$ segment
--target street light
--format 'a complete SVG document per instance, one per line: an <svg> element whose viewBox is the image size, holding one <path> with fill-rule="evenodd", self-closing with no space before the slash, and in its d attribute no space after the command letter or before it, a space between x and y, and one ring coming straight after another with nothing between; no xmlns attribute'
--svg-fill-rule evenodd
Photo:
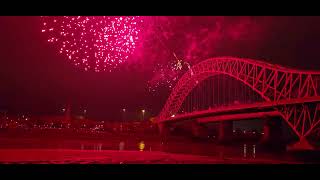
<svg viewBox="0 0 320 180"><path fill-rule="evenodd" d="M122 114L123 121L125 121L125 115L126 109L124 108L122 109L123 115Z"/></svg>
<svg viewBox="0 0 320 180"><path fill-rule="evenodd" d="M83 118L87 119L86 118L88 117L86 117L87 113L87 110L85 108L83 111Z"/></svg>
<svg viewBox="0 0 320 180"><path fill-rule="evenodd" d="M142 109L142 120L144 120L144 117L145 111L146 110Z"/></svg>

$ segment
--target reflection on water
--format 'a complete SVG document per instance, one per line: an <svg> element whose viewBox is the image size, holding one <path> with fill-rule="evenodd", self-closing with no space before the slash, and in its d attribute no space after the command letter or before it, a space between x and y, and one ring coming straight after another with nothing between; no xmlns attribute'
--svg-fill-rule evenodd
<svg viewBox="0 0 320 180"><path fill-rule="evenodd" d="M256 146L254 143L253 145L247 144L243 144L243 158L254 158L255 160L256 156Z"/></svg>
<svg viewBox="0 0 320 180"><path fill-rule="evenodd" d="M125 150L144 151L152 151L187 154L201 155L210 156L215 156L221 159L233 157L238 157L248 159L256 158L257 145L248 143L241 144L229 146L216 144L211 142L182 142L150 141L146 142L141 140L134 140L136 141L125 139L127 140L121 140L116 143L107 142L99 143L81 143L81 150L94 150L98 151L105 150L117 150L121 151ZM262 153L260 152L260 158Z"/></svg>
<svg viewBox="0 0 320 180"><path fill-rule="evenodd" d="M144 150L145 146L144 141L141 141L140 143L139 141L138 148L141 152L142 151Z"/></svg>
<svg viewBox="0 0 320 180"><path fill-rule="evenodd" d="M95 150L101 151L102 149L102 144L100 143L96 145L95 146Z"/></svg>
<svg viewBox="0 0 320 180"><path fill-rule="evenodd" d="M100 143L97 143L99 144L81 144L81 148L79 149L84 150L90 150L101 151L103 146L102 145L104 144Z"/></svg>
<svg viewBox="0 0 320 180"><path fill-rule="evenodd" d="M125 146L125 142L123 141L122 140L119 144L119 150L124 150Z"/></svg>
<svg viewBox="0 0 320 180"><path fill-rule="evenodd" d="M246 158L247 156L247 149L246 144L244 144L243 149L243 157Z"/></svg>
<svg viewBox="0 0 320 180"><path fill-rule="evenodd" d="M164 152L182 154L199 155L216 157L222 159L234 158L255 159L272 159L283 160L290 157L291 155L281 151L279 152L270 151L260 144L251 141L247 141L242 143L237 142L231 145L224 145L218 144L213 141L205 141L182 138L176 138L166 141L162 139L151 137L142 138L142 136L138 137L129 137L114 137L106 139L99 138L95 139L84 139L79 138L62 140L54 139L49 140L44 138L14 138L16 139L8 138L4 138L0 139L0 148L10 148L47 149L64 149L87 150L101 151L104 150L129 151L143 151Z"/></svg>

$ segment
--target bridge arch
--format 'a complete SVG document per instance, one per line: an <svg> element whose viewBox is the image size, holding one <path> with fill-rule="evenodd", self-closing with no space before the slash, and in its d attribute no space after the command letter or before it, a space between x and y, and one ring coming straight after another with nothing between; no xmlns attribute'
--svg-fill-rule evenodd
<svg viewBox="0 0 320 180"><path fill-rule="evenodd" d="M320 92L320 72L314 71L304 71L288 68L281 66L271 64L258 60L230 57L217 57L208 59L197 64L192 67L182 76L173 89L163 108L158 117L160 121L170 117L178 112L183 102L188 95L197 84L212 76L219 74L223 74L236 79L248 86L262 97L265 102L275 102L291 99L296 99L310 97L314 97L319 98ZM303 132L299 132L297 128L294 127L294 123L289 123L293 109L289 112L288 108L283 108L282 116L287 121L291 127L299 137L303 136ZM318 109L317 105L316 112Z"/></svg>

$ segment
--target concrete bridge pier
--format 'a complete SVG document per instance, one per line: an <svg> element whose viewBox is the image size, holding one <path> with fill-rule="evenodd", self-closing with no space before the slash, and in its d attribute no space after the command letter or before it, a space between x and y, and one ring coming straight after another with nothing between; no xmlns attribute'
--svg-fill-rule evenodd
<svg viewBox="0 0 320 180"><path fill-rule="evenodd" d="M284 128L282 124L283 120L282 119L273 117L274 118L265 118L264 120L264 124L263 131L264 133L261 140L261 143L265 145L269 145L270 147L277 148L285 147L286 144L284 140L283 128ZM314 150L314 148L305 137L300 137L298 141L294 143L287 145L287 150L299 151L302 150Z"/></svg>
<svg viewBox="0 0 320 180"><path fill-rule="evenodd" d="M218 136L218 141L221 143L230 142L232 140L233 134L233 122L231 121L221 121L219 125Z"/></svg>
<svg viewBox="0 0 320 180"><path fill-rule="evenodd" d="M287 145L287 150L298 151L313 150L315 150L315 147L309 143L307 139L304 137L303 137L299 139L299 141L292 144L288 146Z"/></svg>

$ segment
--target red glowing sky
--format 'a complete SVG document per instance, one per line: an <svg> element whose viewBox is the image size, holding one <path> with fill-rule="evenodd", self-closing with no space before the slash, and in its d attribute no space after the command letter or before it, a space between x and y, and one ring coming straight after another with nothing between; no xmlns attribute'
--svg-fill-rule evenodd
<svg viewBox="0 0 320 180"><path fill-rule="evenodd" d="M155 115L163 105L168 95L168 89L165 82L153 95L147 89L149 81L159 75L157 66L167 67L175 63L176 59L173 54L192 65L207 58L215 56L229 56L246 57L254 59L265 59L272 63L276 63L303 69L319 69L320 65L318 49L320 40L320 17L314 17L201 17L183 16L171 17L166 16L162 17L144 17L144 23L140 36L141 43L137 46L132 54L123 65L117 66L113 72L83 72L80 68L76 68L65 55L60 54L54 46L48 42L48 36L41 32L43 25L39 17L0 17L0 34L1 38L0 47L0 108L15 111L36 112L52 112L65 103L67 99L73 102L75 108L82 106L87 107L89 112L95 117L117 118L123 107L135 112L142 108L149 110ZM172 80L173 76L158 79Z"/></svg>

